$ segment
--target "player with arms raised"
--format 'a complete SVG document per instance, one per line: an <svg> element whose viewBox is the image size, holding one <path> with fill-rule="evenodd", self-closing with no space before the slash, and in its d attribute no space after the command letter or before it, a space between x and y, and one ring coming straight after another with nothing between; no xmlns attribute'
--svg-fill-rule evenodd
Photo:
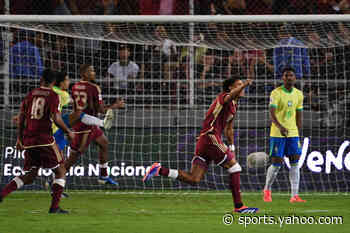
<svg viewBox="0 0 350 233"><path fill-rule="evenodd" d="M192 161L192 167L190 172L162 167L158 163L154 163L142 180L145 182L157 175L169 177L193 185L198 184L205 174L211 161L214 161L216 165L222 166L230 175L231 180L230 183L234 205L234 212L245 213L254 213L258 212L258 208L251 208L243 205L240 190L240 177L241 167L236 160L235 155L233 124L237 110L239 97L244 96L244 89L253 82L249 79L244 82L236 78L233 78L223 81L223 92L218 95L208 110L196 145L195 154ZM222 141L222 132L226 136L230 145L228 148Z"/></svg>
<svg viewBox="0 0 350 233"><path fill-rule="evenodd" d="M83 64L80 68L81 81L75 83L72 89L72 95L74 102L74 111L81 111L92 116L97 116L98 113L105 113L109 109L115 109L124 108L124 100L118 100L110 106L104 106L101 91L98 85L94 84L96 74L92 65L87 64ZM109 177L107 172L108 146L108 140L101 129L96 126L90 126L80 122L79 122L73 126L74 131L77 134L71 145L71 152L69 158L65 161L65 166L67 170L74 164L75 164L81 154L85 152L91 142L94 141L99 145L100 175L98 181L101 184L111 184L115 185L119 184Z"/></svg>
<svg viewBox="0 0 350 233"><path fill-rule="evenodd" d="M16 177L0 192L0 201L9 194L27 184L31 184L37 176L39 167L51 169L55 174L55 179L52 186L53 193L52 196L52 201L49 213L68 213L68 211L62 210L59 206L60 199L65 185L65 176L66 170L63 164L64 159L58 148L52 133L52 121L66 133L67 133L70 139L74 139L74 135L64 123L59 110L59 97L52 89L55 82L55 74L50 70L43 71L42 86L33 90L26 96L21 105L21 109L19 117L17 145L17 149L22 150L26 149L25 154L24 167L25 175Z"/></svg>
<svg viewBox="0 0 350 233"><path fill-rule="evenodd" d="M270 101L270 115L272 122L270 136L270 154L272 162L267 171L266 181L263 193L263 200L266 202L272 202L271 191L271 187L277 175L279 170L282 165L284 156L288 156L290 161L291 167L289 171L289 177L291 185L291 195L290 202L306 202L298 196L300 177L300 170L298 166L298 163L301 152L299 136L299 132L302 127L302 122L303 96L303 92L294 87L296 80L294 68L287 67L282 70L282 77L284 84L271 92Z"/></svg>

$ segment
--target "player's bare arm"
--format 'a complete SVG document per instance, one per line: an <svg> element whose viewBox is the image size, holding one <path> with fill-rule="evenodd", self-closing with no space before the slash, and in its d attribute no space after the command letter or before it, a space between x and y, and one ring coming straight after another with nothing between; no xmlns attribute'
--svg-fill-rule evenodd
<svg viewBox="0 0 350 233"><path fill-rule="evenodd" d="M249 79L248 79L242 83L244 84L239 86L238 86L230 91L228 95L224 98L224 102L226 103L231 101L237 97L242 91L244 89L248 86L252 84L253 80Z"/></svg>
<svg viewBox="0 0 350 233"><path fill-rule="evenodd" d="M113 103L113 104L105 106L103 105L99 105L99 112L102 113L106 113L107 109L121 109L125 107L125 103L123 99L119 98Z"/></svg>
<svg viewBox="0 0 350 233"><path fill-rule="evenodd" d="M296 123L298 128L299 134L300 134L302 127L302 111L296 111Z"/></svg>
<svg viewBox="0 0 350 233"><path fill-rule="evenodd" d="M280 124L278 120L277 119L275 112L276 109L272 107L270 107L270 118L271 120L276 126L280 131L283 136L287 137L288 135L288 130Z"/></svg>

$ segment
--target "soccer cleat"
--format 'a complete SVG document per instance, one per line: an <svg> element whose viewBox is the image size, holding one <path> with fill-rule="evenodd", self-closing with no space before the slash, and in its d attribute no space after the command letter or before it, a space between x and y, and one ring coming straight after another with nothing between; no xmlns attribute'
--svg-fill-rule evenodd
<svg viewBox="0 0 350 233"><path fill-rule="evenodd" d="M159 163L154 163L148 171L143 178L143 182L147 182L149 180L154 176L159 176L159 171L161 167Z"/></svg>
<svg viewBox="0 0 350 233"><path fill-rule="evenodd" d="M61 198L69 198L69 197L68 193L63 192L61 195Z"/></svg>
<svg viewBox="0 0 350 233"><path fill-rule="evenodd" d="M112 179L113 178L108 177L104 177L100 176L98 179L98 183L101 184L109 184L114 185L118 185L120 184Z"/></svg>
<svg viewBox="0 0 350 233"><path fill-rule="evenodd" d="M290 198L289 202L292 203L300 202L304 203L307 201L302 199L297 195L295 195L295 196Z"/></svg>
<svg viewBox="0 0 350 233"><path fill-rule="evenodd" d="M240 207L242 208L235 208L234 211L235 212L237 213L248 214L258 213L259 209L259 208L250 207L244 206Z"/></svg>
<svg viewBox="0 0 350 233"><path fill-rule="evenodd" d="M105 117L103 121L103 126L105 130L109 130L112 127L114 118L114 113L112 109L108 109L106 113Z"/></svg>
<svg viewBox="0 0 350 233"><path fill-rule="evenodd" d="M266 202L272 202L271 191L272 190L263 190L263 201Z"/></svg>
<svg viewBox="0 0 350 233"><path fill-rule="evenodd" d="M54 209L52 208L49 209L49 214L69 214L69 211L64 210L59 207Z"/></svg>

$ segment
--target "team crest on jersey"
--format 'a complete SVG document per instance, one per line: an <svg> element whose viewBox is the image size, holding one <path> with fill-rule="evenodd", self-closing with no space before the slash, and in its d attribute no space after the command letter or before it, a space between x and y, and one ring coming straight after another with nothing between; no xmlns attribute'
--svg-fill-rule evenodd
<svg viewBox="0 0 350 233"><path fill-rule="evenodd" d="M288 107L291 107L293 103L292 102L290 99L288 102Z"/></svg>

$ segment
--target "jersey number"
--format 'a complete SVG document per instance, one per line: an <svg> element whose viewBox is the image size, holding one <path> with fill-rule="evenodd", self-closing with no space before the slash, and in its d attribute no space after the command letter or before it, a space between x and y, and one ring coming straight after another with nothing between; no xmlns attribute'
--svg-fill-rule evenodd
<svg viewBox="0 0 350 233"><path fill-rule="evenodd" d="M78 110L83 110L87 108L87 93L85 92L74 92L76 106Z"/></svg>
<svg viewBox="0 0 350 233"><path fill-rule="evenodd" d="M33 99L31 113L31 119L35 119L38 120L42 118L44 114L45 100L43 97L37 97Z"/></svg>

